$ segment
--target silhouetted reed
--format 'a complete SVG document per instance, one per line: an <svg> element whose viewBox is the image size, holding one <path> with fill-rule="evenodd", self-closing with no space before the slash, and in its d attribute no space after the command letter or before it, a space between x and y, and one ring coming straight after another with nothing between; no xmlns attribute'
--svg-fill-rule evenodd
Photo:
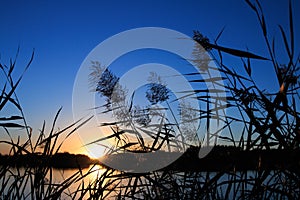
<svg viewBox="0 0 300 200"><path fill-rule="evenodd" d="M226 135L221 135L217 138L247 153L260 152L269 152L273 149L277 149L282 153L287 153L286 157L292 156L293 152L298 152L300 148L300 128L300 114L298 110L299 102L299 66L300 58L296 51L293 14L291 1L289 5L289 30L284 30L283 26L279 26L279 31L282 37L282 43L276 38L270 38L264 14L258 1L253 2L245 1L257 16L264 40L269 54L262 56L251 52L222 46L217 43L222 34L223 29L213 42L198 31L194 31L194 40L205 49L217 64L217 68L210 66L205 59L205 53L196 46L194 64L199 64L200 72L209 73L208 69L213 70L219 70L225 82L225 88L227 92L227 97L218 96L218 89L214 88L214 95L208 95L208 91L202 90L196 91L198 100L208 105L206 110L199 110L199 119L206 119L206 125L223 114L225 124L224 128ZM119 174L127 184L119 184L120 197L126 197L132 199L138 198L157 199L250 199L298 199L300 192L299 177L300 173L297 161L290 167L288 163L282 164L275 164L270 168L265 167L270 160L265 153L256 153L257 157L252 162L257 163L254 170L241 169L237 171L237 166L231 165L218 172L207 172L164 170L140 175L124 173ZM252 59L261 62L264 66L271 65L276 73L278 89L274 92L268 92L257 85L252 74ZM224 53L241 61L240 67L245 70L245 75L238 73L224 62ZM221 77L210 76L207 80L197 79L190 81L194 83L201 83L208 81L216 83ZM234 115L225 114L219 106L218 101L226 101L227 109L233 111ZM277 49L284 49L287 60L278 62ZM242 127L240 135L234 132L234 126ZM157 136L153 141L169 142ZM191 72L185 76L195 76ZM184 91L189 95L191 91ZM115 132L112 136L116 136Z"/></svg>
<svg viewBox="0 0 300 200"><path fill-rule="evenodd" d="M288 152L299 151L300 145L299 80L299 66L300 58L296 50L293 13L291 1L289 5L289 27L287 31L280 25L279 30L283 42L278 44L277 38L270 38L266 20L261 6L258 1L252 2L245 0L249 7L256 14L269 55L259 55L250 52L222 46L217 43L222 34L223 29L213 42L198 31L194 31L194 40L202 46L216 62L218 67L210 67L203 52L195 47L195 65L199 65L201 73L208 73L208 69L221 71L222 78L209 75L209 79L194 79L190 82L200 84L206 81L217 84L217 80L224 80L227 97L222 96L220 91L217 87L210 90L196 90L197 99L207 107L203 110L198 110L196 119L205 120L209 132L209 125L213 119L225 120L223 129L226 134L217 136L219 140L223 140L243 152L250 152L276 149ZM126 172L122 172L106 167L99 170L92 168L85 173L80 169L60 183L55 183L53 179L53 172L47 160L42 160L38 166L29 166L12 170L10 166L4 164L0 166L0 199L105 199L109 197L117 199L243 199L300 199L299 169L300 165L292 167L277 165L269 169L263 167L266 161L263 156L259 155L252 162L256 163L255 168L250 171L246 169L237 169L238 165L231 165L215 172L188 170L164 169L152 172L138 174ZM91 118L81 119L61 130L54 130L61 108L57 113L49 133L45 132L46 126L45 122L35 142L32 130L27 124L15 91L22 78L23 74L15 82L12 77L12 73L15 67L16 60L12 60L9 66L0 65L6 81L2 86L0 97L0 111L9 104L13 105L20 115L0 116L0 126L11 140L0 142L10 147L9 155L40 154L46 156L52 156L58 153L64 141ZM120 121L100 124L111 128L112 132L109 136L95 140L93 144L112 138L116 140L116 146L112 147L111 152L151 152L161 150L162 144L169 146L181 144L183 149L188 149L187 143L180 137L174 138L173 132L177 129L178 124L167 124L157 132L143 130L142 125L149 124L149 113L147 108L137 108L131 104L124 110L119 110L118 115ZM272 65L277 79L277 91L269 92L262 89L257 85L252 73L252 64L254 59L265 65ZM106 98L106 112L113 111L111 98L116 98L125 92L121 86L117 87L119 93L113 94L111 90L117 83L118 78L108 70L104 72L108 78L103 82L99 83L100 74L93 71L94 80L98 84L96 91ZM162 85L149 84L148 96L153 103L168 100L168 92ZM241 60L240 67L245 70L245 75L239 74L225 63L224 54ZM124 133L133 130L142 131L152 139L152 143L146 144L144 138L140 135L136 134L136 140L132 141L125 137ZM20 128L26 132L28 137L26 141L15 140L11 133L12 128ZM279 63L276 50L280 48L284 49L286 54L286 60ZM233 110L235 115L225 114L224 108L220 107L219 101L224 101L228 110ZM122 123L127 125L133 129L124 131L118 128ZM99 173L93 180L85 181L91 173ZM158 99L154 94L159 94L158 90L163 90L163 99ZM233 126L243 127L240 134L235 133ZM77 188L73 191L69 191L69 187L75 183L79 183ZM135 127L129 118L134 119L141 127ZM118 98L118 109L122 104L122 98ZM25 70L29 67L33 58L33 54ZM196 140L200 148L203 141ZM188 97L191 91L184 91ZM157 110L153 115L160 116ZM193 77L193 73L185 75ZM107 85L111 88L102 88Z"/></svg>

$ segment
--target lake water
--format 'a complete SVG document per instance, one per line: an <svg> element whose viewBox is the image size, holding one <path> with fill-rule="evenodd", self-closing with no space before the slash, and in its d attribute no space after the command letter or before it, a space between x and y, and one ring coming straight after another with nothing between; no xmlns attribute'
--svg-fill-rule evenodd
<svg viewBox="0 0 300 200"><path fill-rule="evenodd" d="M165 175L161 172L155 172L154 174L146 175L141 177L135 176L119 179L121 177L115 176L110 179L103 179L102 175L107 176L117 174L107 170L98 165L96 165L82 170L82 175L88 174L82 179L78 179L78 181L72 182L68 188L64 192L61 198L64 199L70 199L74 196L76 191L80 190L83 183L85 188L90 184L92 184L92 188L101 190L101 189L108 181L117 180L105 189L112 190L107 199L114 199L117 193L127 194L133 188L135 183L136 183L142 186L138 188L141 192L145 186L147 192L151 194L153 188L149 189L149 185L153 180L155 181L159 180L162 185L166 188L172 189L172 184L176 182L177 185L183 188L183 194L200 188L209 181L217 177L219 173L215 172L184 172L170 173L170 175ZM243 172L229 172L221 175L216 182L216 192L224 196L228 191L229 182L234 183L229 187L232 187L228 194L231 199L237 194L238 195L243 191L251 191L256 178L264 175L256 171L247 171ZM33 186L30 183L30 179L26 181L15 181L17 178L33 172L26 171L24 168L18 170L14 168L10 168L3 177L0 176L0 185L8 181L4 188L0 188L7 195L14 184L19 184L18 188L22 189L19 192L23 194L26 199L32 199L30 195ZM52 180L51 180L53 188L55 188L55 184L60 185L70 177L71 177L79 170L69 169L52 169ZM272 170L269 175L263 179L263 184L270 185L276 182L278 178L283 179L279 181L286 181L284 176ZM51 178L50 172L49 171L44 181L44 188L49 187L49 182ZM136 193L135 197L143 197L143 193ZM172 179L176 181L172 183L167 182ZM150 195L154 196L158 194L153 193ZM4 197L2 192L0 199ZM282 186L279 182L278 188ZM75 198L79 198L79 193ZM86 194L86 199L90 194ZM116 183L119 187L115 188ZM34 192L38 191L36 188ZM104 195L108 192L106 191Z"/></svg>
<svg viewBox="0 0 300 200"><path fill-rule="evenodd" d="M79 178L74 177L72 183L65 191L62 196L62 199L71 199L70 196L74 195L74 192L79 189L77 188L84 183L85 187L96 179L101 176L102 172L106 170L99 165L96 165L89 168L82 169L81 173L78 173L80 171L77 169L53 169L49 170L46 176L43 180L45 190L49 189L49 185L53 188L60 185L75 174L77 173L77 177ZM0 192L0 200L4 198L3 194L9 194L12 190L12 193L22 193L26 199L32 199L29 194L34 190L36 193L37 191L42 192L34 186L34 177L36 173L34 169L30 170L23 168L7 168L4 176L1 172L5 171L4 169L0 167L0 190L3 190L2 193ZM82 175L87 175L81 180Z"/></svg>

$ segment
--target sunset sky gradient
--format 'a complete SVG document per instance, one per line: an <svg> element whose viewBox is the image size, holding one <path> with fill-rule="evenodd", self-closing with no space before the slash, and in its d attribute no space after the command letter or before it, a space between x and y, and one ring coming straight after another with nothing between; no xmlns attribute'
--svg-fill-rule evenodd
<svg viewBox="0 0 300 200"><path fill-rule="evenodd" d="M37 135L45 119L48 130L59 107L63 107L57 127L62 128L73 122L72 111L72 91L76 74L81 64L90 51L102 41L122 31L142 27L162 27L176 30L192 37L195 29L212 39L225 27L224 31L218 42L220 45L244 50L248 49L256 54L268 57L261 32L255 14L244 1L233 0L191 1L168 0L164 1L138 1L134 0L126 1L73 1L69 0L57 1L0 1L0 63L8 64L10 58L14 58L18 46L20 46L20 53L17 63L17 68L14 75L17 78L29 60L34 48L35 54L33 62L17 90L17 94L23 108L28 123ZM284 0L276 1L261 1L264 10L270 36L280 37L278 23L288 28L288 1ZM259 86L271 90L278 90L275 81L275 74L271 66L259 65L253 62L253 73ZM78 137L74 134L64 146L62 150L78 153L86 153ZM300 34L300 1L292 1L294 11L295 35ZM1 139L8 139L1 129L0 134ZM5 147L0 146L0 152L4 152ZM300 41L296 40L295 46L299 46ZM237 68L236 71L244 71ZM21 134L17 130L16 135Z"/></svg>

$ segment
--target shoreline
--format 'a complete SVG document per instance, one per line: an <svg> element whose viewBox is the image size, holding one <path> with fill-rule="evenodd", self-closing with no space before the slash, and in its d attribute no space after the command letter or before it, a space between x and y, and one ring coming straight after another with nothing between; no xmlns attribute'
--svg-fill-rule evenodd
<svg viewBox="0 0 300 200"><path fill-rule="evenodd" d="M163 171L167 170L174 171L196 171L194 172L203 171L234 171L257 170L270 170L283 169L295 171L296 173L300 173L300 150L281 150L277 149L263 150L256 150L246 151L230 146L216 146L206 157L199 159L198 157L199 147L189 147L186 152L175 161L166 167L157 171ZM142 166L143 162L136 160L132 154L123 153L106 156L100 159L92 159L86 155L82 154L58 153L50 156L39 154L13 155L0 155L0 166L19 167L51 167L59 169L81 169L90 167L90 165L98 164L105 168L110 168L104 163L113 162L123 162L127 160L132 160L130 168L137 164ZM174 154L175 153L162 153L166 156Z"/></svg>

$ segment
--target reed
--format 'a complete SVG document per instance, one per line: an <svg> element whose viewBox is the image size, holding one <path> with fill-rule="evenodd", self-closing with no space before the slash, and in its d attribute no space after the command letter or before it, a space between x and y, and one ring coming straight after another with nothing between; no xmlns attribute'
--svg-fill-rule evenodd
<svg viewBox="0 0 300 200"><path fill-rule="evenodd" d="M251 52L222 46L217 43L222 34L222 30L213 43L198 31L194 31L194 40L206 50L218 65L218 69L208 66L203 66L203 55L199 48L195 53L195 64L200 63L202 72L208 72L207 68L220 71L226 83L227 99L218 97L218 90L214 90L216 94L208 96L206 91L196 91L198 100L207 104L207 110L198 110L200 114L199 119L206 120L206 125L209 125L210 121L224 115L225 128L229 136L219 135L218 138L245 151L278 149L285 150L299 150L299 133L300 118L299 107L299 66L300 58L296 51L292 3L289 1L289 26L288 31L278 25L282 39L270 37L262 7L258 1L252 2L246 0L246 2L256 15L261 29L268 55L261 56ZM235 167L218 172L159 171L148 174L119 174L128 181L126 185L119 185L119 197L126 197L132 199L144 198L151 199L267 199L299 199L300 187L298 182L299 176L299 166L275 166L272 170L261 167L266 161L260 158L256 160L257 168L253 171L236 171ZM261 62L264 66L271 65L276 73L278 90L271 93L260 88L256 83L252 73L252 61ZM241 61L240 67L245 70L245 75L239 74L224 61L225 54ZM226 101L228 110L233 110L234 115L225 115L219 107L218 101ZM191 82L201 83L205 81L216 82L218 77L211 77L205 80L199 79L192 80ZM282 56L277 54L278 49L284 49L286 54L286 60L282 61ZM242 127L242 134L234 133L233 126ZM157 135L153 141L168 142ZM193 76L192 73L185 76ZM281 62L278 61L280 56Z"/></svg>
<svg viewBox="0 0 300 200"><path fill-rule="evenodd" d="M1 145L7 145L9 149L9 156L17 157L19 155L30 155L39 154L46 158L52 156L59 151L64 141L77 129L90 119L85 120L81 119L65 128L61 130L55 131L55 126L61 109L57 112L49 133L45 133L46 126L45 121L37 137L33 137L32 128L27 124L22 107L15 92L25 72L30 65L34 57L34 53L32 53L31 57L23 72L16 82L14 80L12 75L16 65L16 61L20 50L18 49L15 59L10 61L9 67L0 63L1 72L5 79L1 86L0 105L0 111L4 110L6 107L10 106L10 109L15 109L18 115L0 117L0 126L11 140L0 140ZM42 159L38 165L32 166L17 167L13 168L7 164L3 163L0 167L0 199L57 199L67 192L68 187L75 182L80 181L83 177L80 170L71 176L66 178L62 183L58 184L53 181L53 170L50 166L47 159ZM20 129L28 135L24 142L19 138L15 140L13 135L14 129ZM59 138L63 135L66 135L59 144Z"/></svg>
<svg viewBox="0 0 300 200"><path fill-rule="evenodd" d="M226 142L245 151L277 149L294 150L300 150L299 75L299 68L300 57L296 48L295 40L295 32L292 5L289 1L289 27L287 31L280 25L278 29L282 37L281 40L270 37L266 19L259 1L244 0L257 17L268 54L263 56L247 51L222 46L218 42L223 30L219 34L213 42L199 32L194 31L194 40L202 46L207 51L217 64L217 69L201 63L201 72L208 73L207 68L220 71L225 84L226 98L221 97L217 88L213 90L215 95L208 95L208 91L204 90L196 91L198 100L206 106L206 110L198 110L196 119L204 120L207 127L206 131L210 131L209 125L213 120L222 118L225 124L222 128L229 134L217 136ZM252 171L245 170L237 171L235 166L216 172L161 170L139 174L117 171L108 167L103 168L101 172L92 168L85 173L80 169L60 183L54 183L52 168L47 164L48 160L42 160L39 166L13 169L5 165L0 166L0 199L105 199L109 198L120 199L286 199L300 199L299 166L276 166L273 170L263 168L264 160L260 158L254 161L257 165L256 169ZM3 84L0 96L0 111L10 104L18 111L19 115L0 117L0 126L11 140L0 142L10 146L10 155L34 154L38 153L47 156L51 156L58 152L66 139L91 118L81 119L61 130L55 130L56 123L61 109L57 112L48 134L45 121L37 138L33 136L32 130L26 122L22 108L15 91L21 81L23 74L14 82L12 75L16 65L16 58L8 66L0 64L0 68L6 80ZM163 144L170 148L181 143L183 148L188 148L183 137L174 137L173 133L179 124L167 124L157 132L148 132L134 126L133 121L128 119L123 109L119 113L118 121L101 125L111 127L112 135L93 141L95 143L108 139L115 139L116 145L111 149L111 153L127 151L136 152L151 152L160 150ZM271 65L276 74L278 91L272 93L261 89L256 83L252 73L253 59L265 65ZM125 123L134 130L142 131L153 139L151 144L146 144L142 135L136 134L136 140L130 141L125 135L125 131L118 128L119 123ZM131 104L128 108L136 122L147 123L147 109L135 108ZM245 74L239 74L225 62L224 55L235 57L240 63L240 67L245 70ZM22 129L27 135L27 141L14 140L11 133L14 128ZM98 88L98 92L108 98L105 106L109 112L112 95L111 91ZM228 109L239 114L231 115L225 114L218 101L225 101ZM286 60L279 63L277 49L284 49L286 54ZM150 95L153 102L167 100L167 92L164 87L159 89L164 90L163 100ZM117 78L111 72L105 71L114 83L101 85L115 85ZM98 171L97 177L93 181L85 182L89 175ZM206 81L216 84L220 77L210 76ZM237 125L242 128L241 134L236 134L232 128ZM80 183L75 191L69 191L70 186L75 183ZM195 51L195 63L199 62L196 56L203 56L200 51ZM191 79L192 83L203 83L204 79ZM23 72L27 70L33 58L33 54ZM150 89L156 90L157 85L153 84ZM197 140L200 146L204 142ZM95 72L97 77L96 83L100 76ZM159 123L156 128L162 127ZM185 76L193 76L192 73Z"/></svg>

